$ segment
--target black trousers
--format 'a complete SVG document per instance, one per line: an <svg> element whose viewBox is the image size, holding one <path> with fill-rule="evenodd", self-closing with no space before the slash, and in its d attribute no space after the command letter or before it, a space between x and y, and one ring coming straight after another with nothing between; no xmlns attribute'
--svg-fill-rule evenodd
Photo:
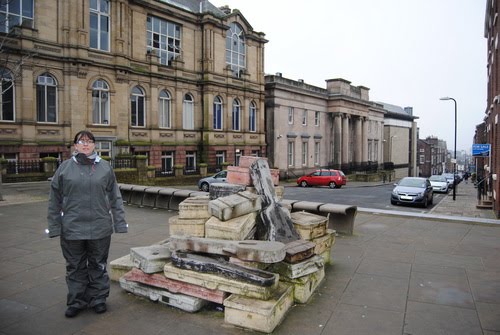
<svg viewBox="0 0 500 335"><path fill-rule="evenodd" d="M110 280L106 268L110 245L111 235L102 239L94 240L68 240L61 237L60 242L63 255L66 261L66 280L68 288L67 302L67 306L83 309L89 306L92 307L100 303L104 303L109 295L110 285Z"/></svg>

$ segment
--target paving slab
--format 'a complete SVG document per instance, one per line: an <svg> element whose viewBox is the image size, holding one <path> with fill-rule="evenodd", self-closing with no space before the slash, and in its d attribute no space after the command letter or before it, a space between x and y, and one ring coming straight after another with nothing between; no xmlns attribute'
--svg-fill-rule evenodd
<svg viewBox="0 0 500 335"><path fill-rule="evenodd" d="M273 333L282 335L323 334L471 334L500 335L500 250L497 242L500 237L500 220L478 216L475 209L466 205L467 195L462 195L456 199L462 203L461 217L443 215L450 197L435 207L434 214L403 215L399 213L389 214L358 209L353 236L337 236L331 252L333 264L324 266L325 276L306 304L295 304ZM0 222L2 229L0 236L0 334L91 334L96 335L113 333L130 334L189 335L193 334L248 335L249 331L224 323L224 315L215 305L209 304L194 315L129 294L113 281L108 302L108 312L98 316L90 308L73 319L64 318L66 292L64 260L60 254L59 238L49 239L44 235L49 183L25 183L16 186L3 185L2 193L7 200L0 203ZM179 212L165 209L141 208L131 205L125 207L129 230L129 234L113 234L109 261L129 254L130 248L152 245L169 237L168 220ZM460 302L459 298L465 295L474 304ZM408 273L405 264L411 264L410 277L404 280ZM458 291L447 295L439 295L443 291L450 293L449 288ZM459 187L459 193L476 190ZM423 287L418 284L432 282ZM35 196L30 196L29 188Z"/></svg>
<svg viewBox="0 0 500 335"><path fill-rule="evenodd" d="M483 334L478 316L475 310L456 307L409 301L407 306L404 330L404 334L420 334L431 335L456 334L479 335Z"/></svg>

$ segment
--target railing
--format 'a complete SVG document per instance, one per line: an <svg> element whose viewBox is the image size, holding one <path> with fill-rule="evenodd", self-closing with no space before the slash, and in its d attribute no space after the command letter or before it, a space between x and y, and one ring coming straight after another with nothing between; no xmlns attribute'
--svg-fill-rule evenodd
<svg viewBox="0 0 500 335"><path fill-rule="evenodd" d="M200 170L199 167L185 167L184 170L184 175L195 175L200 174Z"/></svg>
<svg viewBox="0 0 500 335"><path fill-rule="evenodd" d="M43 167L43 162L39 160L33 160L29 161L11 161L7 162L6 166L6 170L7 174L33 173L36 172L44 172Z"/></svg>
<svg viewBox="0 0 500 335"><path fill-rule="evenodd" d="M223 166L221 165L217 165L215 166L208 166L207 169L207 173L212 174L214 174L223 170Z"/></svg>
<svg viewBox="0 0 500 335"><path fill-rule="evenodd" d="M110 160L110 163L113 168L113 169L120 168L136 168L136 163L135 159L131 158L117 158Z"/></svg>
<svg viewBox="0 0 500 335"><path fill-rule="evenodd" d="M475 186L477 187L477 198L479 203L483 200L488 200L489 196L488 197L489 187L488 179L487 178L483 178L481 179L480 179L475 182Z"/></svg>
<svg viewBox="0 0 500 335"><path fill-rule="evenodd" d="M160 168L155 170L155 177L175 177L175 171L174 169L168 170L164 170Z"/></svg>

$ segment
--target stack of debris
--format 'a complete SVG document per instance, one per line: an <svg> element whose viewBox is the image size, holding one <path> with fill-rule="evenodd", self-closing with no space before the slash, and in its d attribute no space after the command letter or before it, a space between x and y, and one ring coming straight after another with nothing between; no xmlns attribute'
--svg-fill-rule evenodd
<svg viewBox="0 0 500 335"><path fill-rule="evenodd" d="M119 279L121 287L132 293L191 312L199 311L207 302L213 302L224 306L225 323L269 333L280 323L293 303L306 303L325 276L324 264L331 262L330 253L335 237L335 231L327 229L328 218L307 212L290 212L279 203L277 176L273 175L265 159L253 157L241 157L237 170L228 169L228 184L211 184L210 195L188 198L179 205L179 214L169 220L170 237L167 241L148 247L132 248L128 259L124 258L111 262L112 278ZM240 184L233 184L235 180Z"/></svg>

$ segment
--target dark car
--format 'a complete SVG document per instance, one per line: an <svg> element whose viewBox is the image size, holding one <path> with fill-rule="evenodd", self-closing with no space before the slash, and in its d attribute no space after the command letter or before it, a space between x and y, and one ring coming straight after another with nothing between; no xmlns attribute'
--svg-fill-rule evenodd
<svg viewBox="0 0 500 335"><path fill-rule="evenodd" d="M340 188L347 183L347 178L341 170L321 169L322 170L317 170L307 175L298 178L297 183L298 186L306 187L309 186L328 186L331 188Z"/></svg>
<svg viewBox="0 0 500 335"><path fill-rule="evenodd" d="M202 191L208 192L212 183L226 183L227 175L227 170L223 170L211 176L206 177L199 180L198 183L198 188Z"/></svg>
<svg viewBox="0 0 500 335"><path fill-rule="evenodd" d="M422 205L424 208L433 203L433 188L430 182L427 178L415 177L403 177L398 183L394 184L395 186L391 194L391 204L395 205L402 204L409 204Z"/></svg>

